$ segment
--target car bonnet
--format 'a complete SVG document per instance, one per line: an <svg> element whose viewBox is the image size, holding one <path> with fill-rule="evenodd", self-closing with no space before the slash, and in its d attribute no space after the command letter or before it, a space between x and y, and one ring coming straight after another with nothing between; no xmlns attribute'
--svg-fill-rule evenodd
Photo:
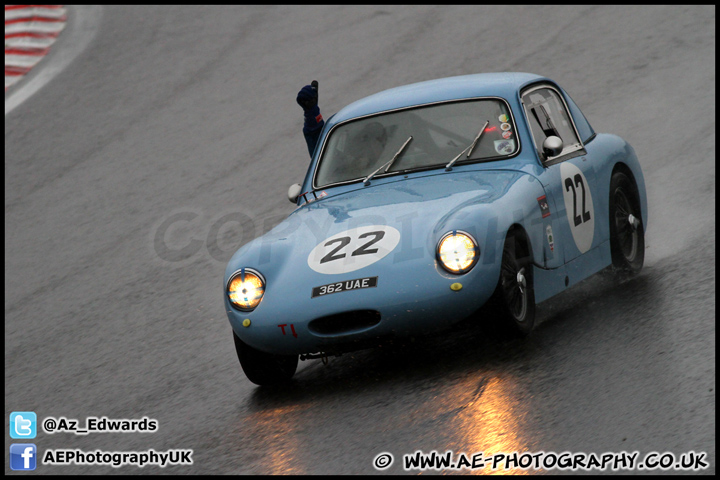
<svg viewBox="0 0 720 480"><path fill-rule="evenodd" d="M405 259L425 262L434 260L436 243L443 234L454 229L462 229L477 237L478 217L495 215L496 204L524 174L516 171L484 171L454 172L398 181L347 192L315 201L300 208L269 232L244 246L233 256L226 270L226 278L242 266L256 268L269 278L284 272L290 275L311 275L327 273L320 264L337 247L348 247L343 250L337 249L336 256L347 253L347 257L335 265L349 265L357 248L382 236L380 240L365 250L379 249L377 262L395 266ZM373 258L360 258L365 262ZM366 269L362 266L356 270Z"/></svg>

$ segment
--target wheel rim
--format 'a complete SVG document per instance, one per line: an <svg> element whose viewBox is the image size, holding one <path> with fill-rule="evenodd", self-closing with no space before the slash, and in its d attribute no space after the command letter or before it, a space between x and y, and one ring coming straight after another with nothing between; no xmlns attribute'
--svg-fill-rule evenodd
<svg viewBox="0 0 720 480"><path fill-rule="evenodd" d="M518 322L524 321L527 313L527 283L525 269L518 266L514 259L505 258L502 263L502 286L506 303L510 312Z"/></svg>
<svg viewBox="0 0 720 480"><path fill-rule="evenodd" d="M627 198L622 189L617 189L614 196L615 204L615 213L614 218L618 243L622 254L628 262L633 262L637 255L637 248L639 235L636 228L631 225L631 217L636 217Z"/></svg>

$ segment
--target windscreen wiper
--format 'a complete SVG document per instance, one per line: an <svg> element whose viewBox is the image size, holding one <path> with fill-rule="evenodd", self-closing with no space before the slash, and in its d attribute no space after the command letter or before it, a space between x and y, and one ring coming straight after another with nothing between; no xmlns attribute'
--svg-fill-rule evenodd
<svg viewBox="0 0 720 480"><path fill-rule="evenodd" d="M469 158L489 123L487 120L478 133L471 145L462 151L453 159L446 165L445 170L450 171L455 162L458 161L461 156L467 151L467 158Z"/></svg>
<svg viewBox="0 0 720 480"><path fill-rule="evenodd" d="M390 161L387 162L374 171L363 180L364 185L369 185L369 181L382 169L385 168L385 174L388 170L403 151L413 138L411 135L395 154Z"/></svg>

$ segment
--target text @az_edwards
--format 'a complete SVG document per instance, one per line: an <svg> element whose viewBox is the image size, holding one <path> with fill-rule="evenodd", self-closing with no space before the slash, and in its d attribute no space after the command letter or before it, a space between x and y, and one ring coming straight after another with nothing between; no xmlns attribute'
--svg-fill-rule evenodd
<svg viewBox="0 0 720 480"><path fill-rule="evenodd" d="M150 433L158 431L158 421L147 417L140 419L110 419L106 417L91 417L86 417L85 426L81 425L77 419L68 419L64 417L57 418L49 417L45 418L42 423L43 430L48 434L52 434L57 432L72 433L80 435L85 435L91 433L115 432L126 433Z"/></svg>

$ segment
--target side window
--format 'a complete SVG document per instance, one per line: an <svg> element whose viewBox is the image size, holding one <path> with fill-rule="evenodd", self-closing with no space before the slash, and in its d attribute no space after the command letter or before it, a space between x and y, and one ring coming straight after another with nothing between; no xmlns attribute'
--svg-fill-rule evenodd
<svg viewBox="0 0 720 480"><path fill-rule="evenodd" d="M558 157L582 148L582 147L564 103L556 91L546 87L541 87L527 92L522 97L526 115L531 128L534 142L539 155L542 159L542 146L545 139L549 136L556 136L561 138L563 142L563 151Z"/></svg>

